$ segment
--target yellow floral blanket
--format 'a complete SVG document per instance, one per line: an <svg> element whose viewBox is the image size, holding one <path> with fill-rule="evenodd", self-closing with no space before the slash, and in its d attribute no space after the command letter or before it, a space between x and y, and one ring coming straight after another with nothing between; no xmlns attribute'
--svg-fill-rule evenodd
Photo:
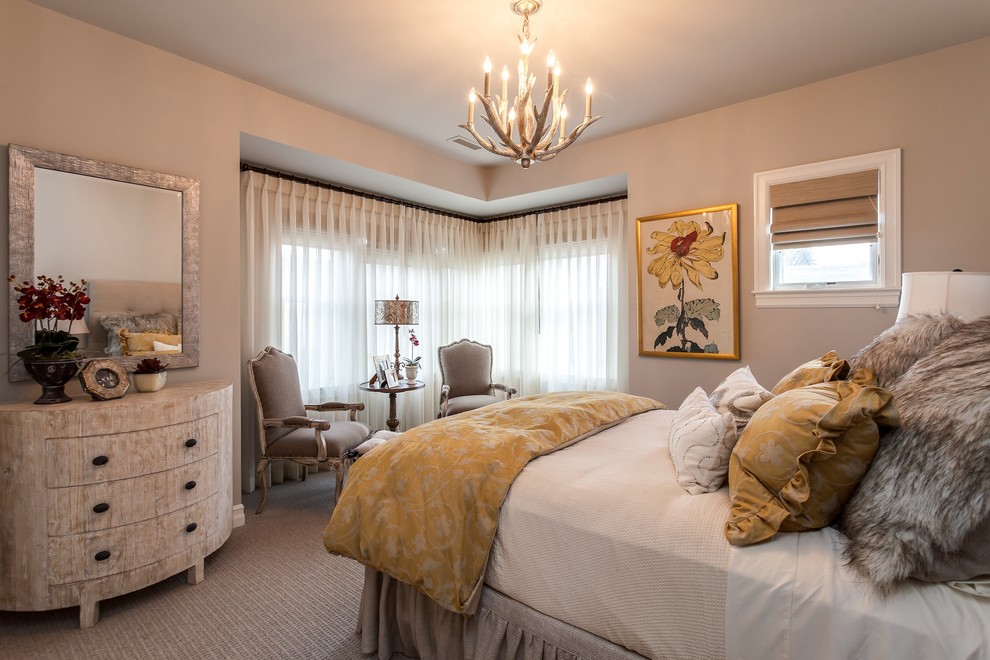
<svg viewBox="0 0 990 660"><path fill-rule="evenodd" d="M487 560L498 522L500 506L513 480L531 459L555 451L636 414L665 406L649 398L611 392L569 392L544 394L509 400L415 427L358 459L348 473L348 480L322 538L329 552L347 556L418 588L445 608L458 613L473 613L477 605Z"/></svg>

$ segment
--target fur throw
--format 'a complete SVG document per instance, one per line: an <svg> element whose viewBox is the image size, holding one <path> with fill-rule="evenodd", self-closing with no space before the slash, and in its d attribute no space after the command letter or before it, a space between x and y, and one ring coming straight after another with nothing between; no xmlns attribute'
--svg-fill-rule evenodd
<svg viewBox="0 0 990 660"><path fill-rule="evenodd" d="M908 315L878 336L869 344L860 350L849 362L851 371L866 368L872 372L878 386L889 389L920 358L930 353L934 347L964 324L958 316L949 313Z"/></svg>
<svg viewBox="0 0 990 660"><path fill-rule="evenodd" d="M844 512L841 525L848 540L844 553L850 567L873 584L882 595L889 594L901 579L937 574L936 562L961 550L965 541L990 515L990 330L990 316L962 325L928 355L920 359L891 387L901 420L901 427L882 437L874 462Z"/></svg>

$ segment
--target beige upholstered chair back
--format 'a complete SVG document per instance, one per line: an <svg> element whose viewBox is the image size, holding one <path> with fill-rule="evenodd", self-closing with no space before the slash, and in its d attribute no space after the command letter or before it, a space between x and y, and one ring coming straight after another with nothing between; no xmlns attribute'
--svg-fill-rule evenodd
<svg viewBox="0 0 990 660"><path fill-rule="evenodd" d="M249 377L258 407L259 431L261 438L263 453L269 444L293 431L293 428L264 428L261 419L277 419L298 416L305 417L307 413L304 404L298 374L298 368L293 356L269 346L257 357L248 361Z"/></svg>
<svg viewBox="0 0 990 660"><path fill-rule="evenodd" d="M463 339L438 348L438 357L443 384L450 385L450 397L492 394L492 346L466 339Z"/></svg>

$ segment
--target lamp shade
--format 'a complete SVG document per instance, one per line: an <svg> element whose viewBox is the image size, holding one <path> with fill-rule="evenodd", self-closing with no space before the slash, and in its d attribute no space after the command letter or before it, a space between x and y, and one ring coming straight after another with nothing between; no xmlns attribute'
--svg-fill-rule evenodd
<svg viewBox="0 0 990 660"><path fill-rule="evenodd" d="M410 300L400 300L397 295L395 299L381 300L375 300L375 325L417 325L419 321L419 302Z"/></svg>
<svg viewBox="0 0 990 660"><path fill-rule="evenodd" d="M910 314L929 312L952 312L958 315L965 321L971 321L990 314L990 273L968 272L917 272L902 274L901 298L896 321Z"/></svg>

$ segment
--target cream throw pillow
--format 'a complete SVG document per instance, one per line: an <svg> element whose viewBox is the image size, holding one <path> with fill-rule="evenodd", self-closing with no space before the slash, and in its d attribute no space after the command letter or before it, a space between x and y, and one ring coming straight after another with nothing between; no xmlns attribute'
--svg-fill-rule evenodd
<svg viewBox="0 0 990 660"><path fill-rule="evenodd" d="M165 343L155 340L153 343L153 352L182 352L182 344L171 344Z"/></svg>
<svg viewBox="0 0 990 660"><path fill-rule="evenodd" d="M742 431L757 409L772 398L773 394L757 382L751 371L749 365L738 369L731 374L714 389L709 397L716 410L721 413L730 412L735 420L738 434Z"/></svg>
<svg viewBox="0 0 990 660"><path fill-rule="evenodd" d="M717 411L702 388L698 387L682 403L671 425L668 438L668 448L676 470L679 485L692 495L712 492L719 489L725 482L728 471L729 457L737 438L736 421L731 413Z"/></svg>

